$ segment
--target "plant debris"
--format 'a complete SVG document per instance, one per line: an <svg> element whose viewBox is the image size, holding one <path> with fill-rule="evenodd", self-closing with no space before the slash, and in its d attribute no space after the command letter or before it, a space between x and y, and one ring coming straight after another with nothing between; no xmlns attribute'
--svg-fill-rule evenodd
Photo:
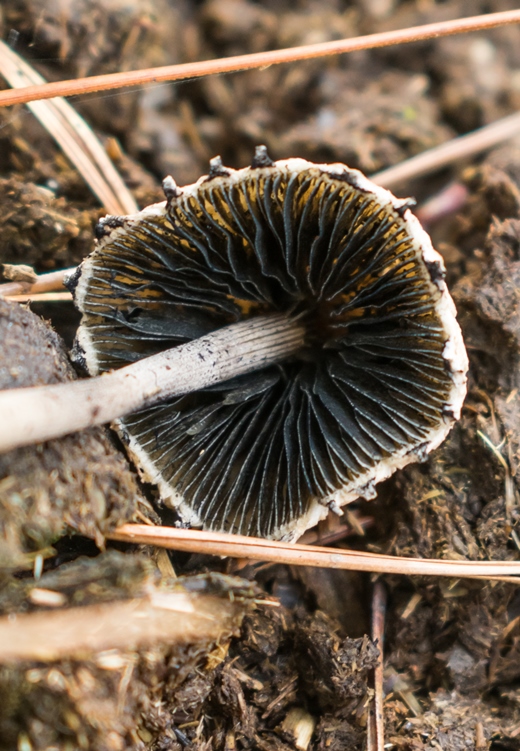
<svg viewBox="0 0 520 751"><path fill-rule="evenodd" d="M125 603L130 597L135 608L138 598L163 597L177 592L215 609L205 637L199 627L190 640L171 644L171 638L138 648L116 647L91 654L84 646L82 659L72 654L68 659L28 660L0 667L0 694L5 697L0 712L0 749L26 738L32 749L57 748L66 750L71 742L90 751L126 748L164 748L175 741L198 748L225 749L232 736L240 747L288 749L303 718L309 718L316 733L318 748L338 748L348 738L353 751L362 749L363 727L369 690L366 684L368 671L373 667L379 653L368 637L353 639L338 635L339 625L322 613L298 614L282 607L266 607L261 601L252 613L253 599L261 594L251 582L213 574L160 581L150 560L113 551L91 559L81 559L42 576L36 586L30 581L13 582L0 594L0 629L4 613L19 614L21 630L29 612L45 621L45 613L89 611L92 605ZM39 600L35 592L61 594L61 603ZM229 611L226 621L216 619L220 600ZM209 634L218 627L218 638Z"/></svg>
<svg viewBox="0 0 520 751"><path fill-rule="evenodd" d="M231 323L280 313L299 322L304 333L298 347L273 366L269 361L271 348L265 348L266 367L192 392L166 390L128 416L122 412L118 430L143 479L157 485L163 502L177 510L182 520L204 528L272 538L295 539L322 517L359 497L375 497L375 485L412 461L420 461L442 441L459 415L466 390L467 356L446 284L442 259L410 211L409 205L342 164L318 165L299 159L272 162L264 146L258 146L251 166L238 171L224 167L219 156L210 161L210 174L181 189L169 176L163 181L167 200L129 217L108 217L98 225L98 246L67 282L83 315L73 350L74 359L94 376L197 339Z"/></svg>
<svg viewBox="0 0 520 751"><path fill-rule="evenodd" d="M12 581L1 597L0 612L9 612L11 621L18 613L20 630L28 619L40 618L45 639L44 619L57 614L56 604L36 602L35 591L62 595L61 613L88 613L95 605L103 613L101 603L108 603L107 613L126 602L131 606L118 628L112 623L112 633L115 637L112 648L94 652L86 645L67 659L35 659L2 666L0 670L0 749L11 749L23 743L33 749L57 748L64 751L72 747L97 751L157 747L143 742L171 729L176 705L186 706L184 700L193 690L197 698L194 709L207 697L227 651L231 637L237 633L244 615L252 606L257 588L249 583L229 577L208 576L162 581L150 560L111 551L92 559L79 559L41 577L36 590L33 583ZM163 614L162 637L156 633L151 645L144 631L135 645L127 643L125 632L132 608L136 611L138 601L155 599L158 612ZM183 633L178 639L179 619L196 618L189 638ZM175 594L181 595L181 611L177 613L173 605ZM117 633L123 638L117 647ZM103 630L101 615L99 632ZM173 629L169 634L168 621Z"/></svg>
<svg viewBox="0 0 520 751"><path fill-rule="evenodd" d="M171 554L177 573L210 572L203 586L227 603L238 585L238 611L247 610L239 635L177 648L163 642L55 660L0 666L0 748L9 751L93 749L103 751L249 751L337 751L365 749L367 708L373 689L371 672L379 647L368 639L370 581L367 575L247 564L240 572L283 605L252 608L251 600L264 597L247 582L230 587L214 578L227 562L207 556ZM141 207L162 199L160 181L170 172L180 185L195 181L215 153L234 168L247 164L256 144L265 143L273 159L299 157L326 162L342 161L369 174L520 108L518 27L511 28L169 85L70 100L97 132ZM467 189L467 203L430 227L435 246L442 252L470 357L469 394L461 421L425 464L405 469L379 487L377 499L358 505L369 522L363 535L352 535L336 544L393 553L458 560L519 558L520 406L518 286L520 282L520 146L517 140L482 159L446 169L401 188L422 201L455 180ZM1 36L49 80L223 56L329 40L519 6L514 0L390 0L265 0L206 0L57 3L53 0L2 0ZM101 429L0 456L0 617L62 613L82 606L115 608L171 583L157 580L150 550L100 551L90 542L91 560L64 564L85 551L85 535L103 546L105 531L142 513L151 521L176 522L170 511L148 506L154 493L140 486L118 445ZM517 751L520 747L520 597L514 584L389 576L384 655L385 749L393 751ZM83 182L38 123L21 107L0 110L0 263L30 265L37 273L75 265L93 249L93 228L103 212ZM27 309L0 302L0 386L55 382L73 377L60 336L70 345L78 322L69 303L39 303L32 310L51 320L58 334ZM174 574L170 558L164 553L160 569Z"/></svg>

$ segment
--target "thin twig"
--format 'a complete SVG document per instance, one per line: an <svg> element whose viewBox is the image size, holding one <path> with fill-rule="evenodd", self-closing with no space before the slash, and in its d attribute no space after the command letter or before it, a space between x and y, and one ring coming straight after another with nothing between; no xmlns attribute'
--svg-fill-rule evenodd
<svg viewBox="0 0 520 751"><path fill-rule="evenodd" d="M38 294L46 292L63 290L64 286L64 278L74 272L76 268L67 268L39 275L34 283L30 284L22 282L9 282L4 284L0 284L0 297L16 296L24 294Z"/></svg>
<svg viewBox="0 0 520 751"><path fill-rule="evenodd" d="M380 581L375 581L372 598L372 639L377 645L380 654L376 665L373 671L374 691L374 697L371 703L372 708L369 714L369 721L367 727L367 751L384 751L383 679L384 657L384 637L387 595L385 585Z"/></svg>
<svg viewBox="0 0 520 751"><path fill-rule="evenodd" d="M110 539L132 543L146 544L193 553L268 561L293 565L300 565L395 574L445 576L453 578L470 578L506 581L520 584L520 561L456 561L437 559L418 559L355 551L281 542L237 535L195 530L187 530L170 527L150 527L146 525L125 524L106 536Z"/></svg>
<svg viewBox="0 0 520 751"><path fill-rule="evenodd" d="M468 134L458 137L409 159L399 164L382 171L370 177L374 182L384 187L389 188L440 169L454 162L462 160L497 145L501 142L520 134L520 113L515 113Z"/></svg>
<svg viewBox="0 0 520 751"><path fill-rule="evenodd" d="M126 600L79 607L71 607L5 616L0 618L0 664L31 660L46 661L72 656L78 653L93 652L97 653L111 649L128 649L161 641L173 644L195 643L207 640L217 641L224 635L229 636L244 605L225 598L208 595L195 595L185 592L166 592L152 591L149 596Z"/></svg>
<svg viewBox="0 0 520 751"><path fill-rule="evenodd" d="M14 302L22 303L27 302L61 302L65 301L68 302L73 300L72 294L69 292L46 292L42 293L9 295L4 296L4 299Z"/></svg>
<svg viewBox="0 0 520 751"><path fill-rule="evenodd" d="M303 346L305 329L281 314L250 319L224 328L180 346L165 351L99 377L48 386L3 390L0 394L0 452L61 436L89 427L110 422L125 415L168 398L204 388L284 359L298 351Z"/></svg>
<svg viewBox="0 0 520 751"><path fill-rule="evenodd" d="M0 92L0 107L60 96L69 96L160 82L186 80L211 75L262 68L266 66L364 50L420 41L462 33L480 31L520 22L520 9L429 24L406 29L384 32L347 39L206 61L115 73L58 82L47 83L41 86L29 86L22 90Z"/></svg>
<svg viewBox="0 0 520 751"><path fill-rule="evenodd" d="M52 102L35 102L28 104L30 110L58 144L108 212L114 214L134 214L138 209L136 202L107 155L102 145L87 124L67 101L59 98ZM47 86L44 78L6 44L0 40L0 73L14 89L21 88L25 89L32 84Z"/></svg>

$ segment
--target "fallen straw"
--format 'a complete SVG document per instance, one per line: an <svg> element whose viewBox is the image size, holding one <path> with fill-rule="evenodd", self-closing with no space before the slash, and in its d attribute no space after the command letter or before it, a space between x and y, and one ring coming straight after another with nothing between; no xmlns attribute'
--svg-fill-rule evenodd
<svg viewBox="0 0 520 751"><path fill-rule="evenodd" d="M514 113L488 125L466 134L458 137L377 173L370 177L378 185L392 188L408 180L415 179L429 173L493 147L520 134L520 113Z"/></svg>
<svg viewBox="0 0 520 751"><path fill-rule="evenodd" d="M229 326L188 343L160 353L99 377L56 385L6 390L0 393L0 452L65 435L85 428L110 422L120 417L168 398L204 388L284 359L298 351L303 345L305 331L302 326L281 315L271 315L252 319Z"/></svg>
<svg viewBox="0 0 520 751"><path fill-rule="evenodd" d="M56 97L52 102L37 101L27 104L32 113L55 140L108 212L112 214L131 214L138 210L135 200L109 158L103 146L86 122L67 101ZM35 85L46 85L45 79L9 46L0 40L0 75L15 89Z"/></svg>

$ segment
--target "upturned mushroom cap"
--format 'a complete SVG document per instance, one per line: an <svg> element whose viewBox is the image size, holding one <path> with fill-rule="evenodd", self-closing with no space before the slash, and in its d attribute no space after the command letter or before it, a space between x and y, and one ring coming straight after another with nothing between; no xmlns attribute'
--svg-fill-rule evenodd
<svg viewBox="0 0 520 751"><path fill-rule="evenodd" d="M453 303L445 285L443 261L409 209L410 203L373 184L359 172L341 164L319 165L295 158L272 163L261 146L251 167L236 171L223 167L219 158L212 160L209 175L180 190L170 177L163 184L168 201L148 207L134 216L101 220L97 250L84 262L74 281L76 302L83 314L75 354L94 375L185 342L242 319L277 311L300 316L308 330L308 346L288 361L182 397L169 400L120 420L117 426L145 480L156 484L165 503L176 508L185 522L210 529L292 540L333 510L360 497L373 498L376 484L410 462L421 460L444 439L460 412L466 389L467 358Z"/></svg>

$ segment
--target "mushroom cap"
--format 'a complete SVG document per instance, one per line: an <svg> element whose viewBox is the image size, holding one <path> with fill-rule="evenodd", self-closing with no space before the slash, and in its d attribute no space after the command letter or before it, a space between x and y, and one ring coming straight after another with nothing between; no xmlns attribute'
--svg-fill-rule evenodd
<svg viewBox="0 0 520 751"><path fill-rule="evenodd" d="M184 522L209 529L292 540L333 510L360 497L373 498L376 484L410 462L421 460L444 439L459 414L466 391L467 358L454 306L445 284L443 261L409 208L411 202L399 199L343 164L319 165L297 158L272 163L260 146L252 166L236 171L224 168L219 159L212 160L210 174L179 190L170 177L164 183L167 200L128 217L108 217L100 224L98 248L84 262L73 281L76 302L83 315L74 354L93 375L116 368L246 318L276 312L302 316L309 332L309 346L287 361L181 397L173 398L119 420L117 427L144 479L157 485L164 503L176 508Z"/></svg>

